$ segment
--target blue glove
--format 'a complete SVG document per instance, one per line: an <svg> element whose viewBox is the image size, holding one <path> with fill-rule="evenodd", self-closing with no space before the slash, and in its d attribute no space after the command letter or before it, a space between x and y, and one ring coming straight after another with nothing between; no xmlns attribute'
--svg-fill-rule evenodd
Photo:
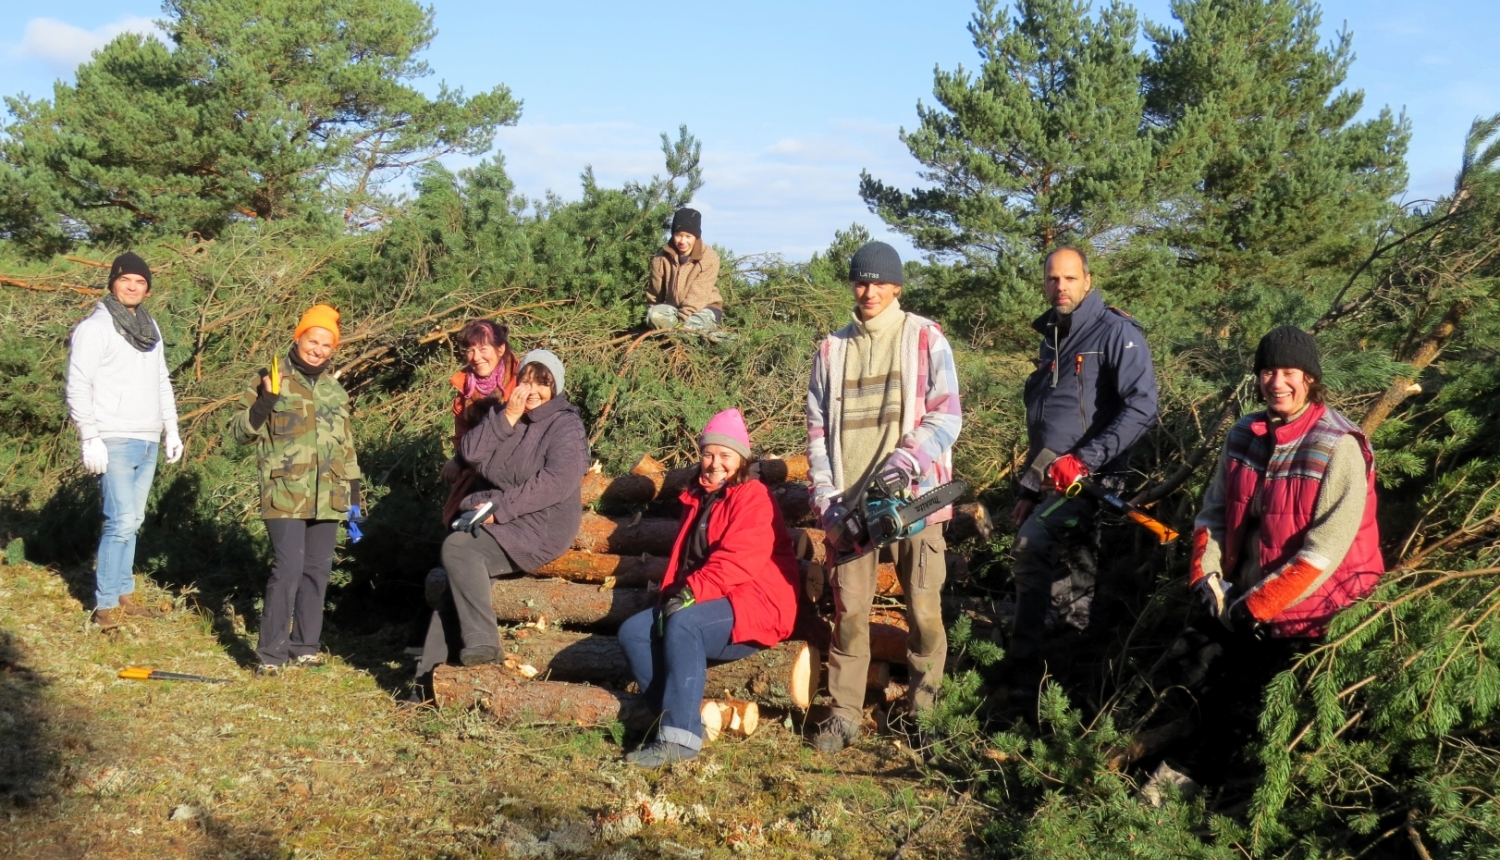
<svg viewBox="0 0 1500 860"><path fill-rule="evenodd" d="M363 535L357 523L363 520L359 505L355 504L350 506L349 513L349 518L347 522L347 531L351 542L356 544L362 540Z"/></svg>

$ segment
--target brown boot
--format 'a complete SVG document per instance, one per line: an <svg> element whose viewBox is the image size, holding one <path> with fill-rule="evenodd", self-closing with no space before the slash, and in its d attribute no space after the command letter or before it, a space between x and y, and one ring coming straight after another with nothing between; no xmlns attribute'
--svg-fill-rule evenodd
<svg viewBox="0 0 1500 860"><path fill-rule="evenodd" d="M120 608L126 615L151 618L160 617L163 613L159 608L138 602L129 594L124 594L119 597Z"/></svg>
<svg viewBox="0 0 1500 860"><path fill-rule="evenodd" d="M120 626L123 619L121 610L117 608L110 608L106 609L96 609L93 614L93 622L100 628L101 632L108 633L116 631Z"/></svg>

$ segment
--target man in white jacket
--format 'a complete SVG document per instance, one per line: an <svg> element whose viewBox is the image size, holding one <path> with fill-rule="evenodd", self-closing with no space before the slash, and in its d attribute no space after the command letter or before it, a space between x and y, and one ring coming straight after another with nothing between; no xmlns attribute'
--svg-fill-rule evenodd
<svg viewBox="0 0 1500 860"><path fill-rule="evenodd" d="M143 521L160 445L168 463L176 463L183 453L176 408L159 328L142 305L151 290L151 272L145 260L130 251L114 259L109 278L109 292L91 315L77 325L71 335L66 397L71 417L79 432L83 465L88 472L101 476L105 526L97 553L94 621L106 632L119 626L122 614L154 616L155 610L132 599L134 588L133 567L137 533Z"/></svg>

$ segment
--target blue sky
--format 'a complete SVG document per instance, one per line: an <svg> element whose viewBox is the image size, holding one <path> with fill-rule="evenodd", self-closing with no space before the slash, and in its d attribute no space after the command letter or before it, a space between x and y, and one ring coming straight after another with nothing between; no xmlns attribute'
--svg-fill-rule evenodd
<svg viewBox="0 0 1500 860"><path fill-rule="evenodd" d="M932 69L978 65L965 26L974 8L969 0L831 2L768 0L689 4L483 0L433 0L439 33L426 57L438 79L474 92L503 82L525 103L519 125L499 133L497 144L520 191L535 196L550 188L567 199L578 196L578 173L589 163L608 185L660 172L659 134L684 123L702 140L706 184L694 204L704 212L705 238L741 253L772 251L800 260L829 244L834 230L858 221L907 250L863 205L856 190L861 168L891 183L915 184L917 167L897 138L899 128L916 124L916 102L931 101ZM1323 31L1330 37L1347 22L1358 54L1346 86L1365 90L1367 114L1387 104L1413 120L1408 200L1446 192L1458 165L1464 132L1475 117L1500 111L1500 54L1478 37L1500 25L1500 6L1488 0L1424 4L1391 0L1326 0ZM121 30L143 30L161 13L158 0L66 0L48 5L0 3L0 93L44 96L96 47ZM1135 5L1148 20L1168 21L1168 0L1145 0Z"/></svg>

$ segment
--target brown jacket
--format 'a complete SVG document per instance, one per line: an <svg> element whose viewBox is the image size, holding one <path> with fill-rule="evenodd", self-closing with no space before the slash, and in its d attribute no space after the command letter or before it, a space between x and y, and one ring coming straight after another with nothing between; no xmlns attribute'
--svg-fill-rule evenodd
<svg viewBox="0 0 1500 860"><path fill-rule="evenodd" d="M686 262L679 266L677 250L668 243L651 259L651 276L646 295L649 304L667 304L677 307L683 319L705 308L711 308L722 311L722 298L716 285L721 263L717 254L704 240L698 239Z"/></svg>

